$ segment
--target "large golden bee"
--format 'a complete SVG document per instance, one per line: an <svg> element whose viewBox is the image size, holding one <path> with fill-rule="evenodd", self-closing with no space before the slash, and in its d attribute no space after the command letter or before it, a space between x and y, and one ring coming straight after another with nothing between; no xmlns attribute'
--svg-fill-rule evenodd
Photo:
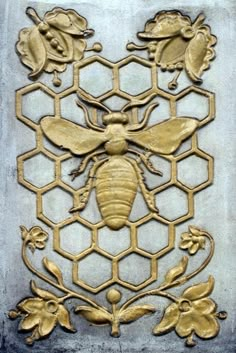
<svg viewBox="0 0 236 353"><path fill-rule="evenodd" d="M158 103L149 104L140 123L129 125L129 115L124 112L135 106L146 104L153 96L147 98L141 101L136 101L126 104L121 111L111 111L104 105L86 95L80 96L83 100L107 111L102 118L104 128L92 122L84 105L77 103L84 111L87 128L62 118L52 117L44 117L40 122L42 130L49 140L61 148L70 150L74 155L87 155L79 167L70 173L74 178L84 171L90 160L95 161L90 170L88 179L86 184L81 190L78 203L69 212L75 212L83 209L86 205L92 188L96 187L96 198L103 219L106 225L116 231L125 225L131 210L139 186L147 205L152 212L158 212L153 196L147 188L144 182L143 171L139 167L137 159L131 157L126 152L138 156L139 162L144 164L151 172L162 175L153 167L146 154L129 147L128 142L142 147L151 154L171 154L176 151L180 144L194 132L198 126L198 120L187 117L175 117L149 127L147 123L151 113ZM93 157L101 155L100 160ZM102 145L103 149L96 149Z"/></svg>

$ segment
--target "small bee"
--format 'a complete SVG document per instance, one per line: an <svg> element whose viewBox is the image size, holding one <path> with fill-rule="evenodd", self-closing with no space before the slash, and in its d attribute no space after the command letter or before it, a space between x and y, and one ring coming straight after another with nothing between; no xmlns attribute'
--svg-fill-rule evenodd
<svg viewBox="0 0 236 353"><path fill-rule="evenodd" d="M85 106L81 103L77 103L84 111L87 128L81 126L65 119L51 116L42 118L40 123L43 132L50 141L64 149L70 150L74 155L87 155L77 169L71 172L73 179L83 172L91 159L94 163L90 170L88 179L84 187L80 189L79 200L69 212L75 212L83 209L86 205L92 188L96 187L96 198L103 220L108 227L114 230L118 230L126 224L139 186L148 207L153 212L159 212L155 204L154 197L147 188L144 182L143 172L137 163L142 163L153 173L163 175L155 169L149 159L150 154L163 154L168 155L173 154L184 140L191 136L198 126L198 120L187 117L175 117L149 127L148 122L151 113L158 103L149 104L140 123L129 125L129 117L126 111L135 106L143 105L152 99L153 95L141 101L133 101L125 105L121 111L111 111L102 103L93 100L86 94L79 98L106 111L102 118L104 128L92 122ZM130 147L128 142L143 147L149 154L145 154ZM130 153L139 157L139 161L135 158L130 157ZM103 149L96 149L101 145ZM99 155L103 158L95 158Z"/></svg>

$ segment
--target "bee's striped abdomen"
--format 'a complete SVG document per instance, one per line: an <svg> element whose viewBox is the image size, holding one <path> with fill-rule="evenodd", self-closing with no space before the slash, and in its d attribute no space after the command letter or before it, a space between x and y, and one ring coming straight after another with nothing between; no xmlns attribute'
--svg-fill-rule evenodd
<svg viewBox="0 0 236 353"><path fill-rule="evenodd" d="M129 215L137 192L138 184L136 173L132 165L122 156L113 156L97 170L96 195L99 208L106 225L113 229L117 230L124 226Z"/></svg>

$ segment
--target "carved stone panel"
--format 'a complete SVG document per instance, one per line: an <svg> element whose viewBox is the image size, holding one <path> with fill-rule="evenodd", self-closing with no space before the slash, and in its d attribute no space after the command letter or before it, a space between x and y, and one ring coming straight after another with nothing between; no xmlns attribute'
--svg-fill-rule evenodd
<svg viewBox="0 0 236 353"><path fill-rule="evenodd" d="M235 158L236 151L234 138L235 121L234 78L233 61L235 53L235 23L236 6L233 1L195 1L175 0L171 6L164 1L89 1L76 3L60 0L55 5L48 1L31 2L26 0L16 3L10 0L2 5L1 58L2 66L1 147L2 289L1 352L13 353L70 352L187 352L194 347L195 352L234 353L236 345L234 334L236 277L233 270L234 254Z"/></svg>

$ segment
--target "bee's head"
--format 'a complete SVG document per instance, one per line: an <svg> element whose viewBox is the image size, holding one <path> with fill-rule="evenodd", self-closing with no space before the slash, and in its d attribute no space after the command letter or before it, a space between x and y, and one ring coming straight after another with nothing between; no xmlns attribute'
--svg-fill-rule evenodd
<svg viewBox="0 0 236 353"><path fill-rule="evenodd" d="M124 125L128 123L129 119L128 120L128 115L126 113L118 112L113 112L103 115L102 120L104 125L115 124L122 124Z"/></svg>

